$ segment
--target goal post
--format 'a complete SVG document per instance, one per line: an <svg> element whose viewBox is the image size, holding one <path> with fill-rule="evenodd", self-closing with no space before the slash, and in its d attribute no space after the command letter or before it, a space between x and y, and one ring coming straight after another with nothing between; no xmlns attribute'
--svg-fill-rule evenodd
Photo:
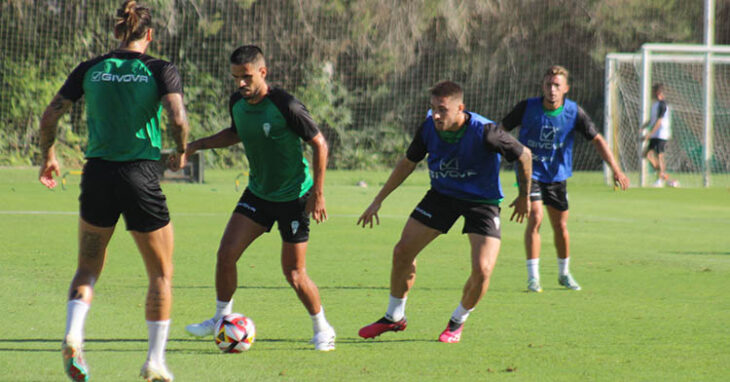
<svg viewBox="0 0 730 382"><path fill-rule="evenodd" d="M611 53L606 56L604 131L609 146L622 167L633 178L632 183L645 187L648 183L650 167L642 154L643 150L640 127L649 120L652 101L651 88L654 83L664 83L666 101L671 111L671 121L672 137L666 145L665 160L670 177L679 179L683 185L692 186L729 185L730 178L730 46L675 44L652 44L643 44L640 53ZM609 167L604 164L604 172L607 183L611 183Z"/></svg>

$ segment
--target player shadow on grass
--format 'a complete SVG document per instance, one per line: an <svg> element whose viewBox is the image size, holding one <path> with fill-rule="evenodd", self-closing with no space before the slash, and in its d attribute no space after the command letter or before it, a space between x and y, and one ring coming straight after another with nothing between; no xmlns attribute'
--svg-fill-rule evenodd
<svg viewBox="0 0 730 382"><path fill-rule="evenodd" d="M7 352L60 352L61 339L50 338L48 339L14 339L0 338L0 345L7 344L19 344L36 343L45 347L39 348L14 348L0 347L0 353ZM85 339L85 343L140 343L144 348L147 344L149 340L145 338L133 339L128 338L124 339L95 339ZM139 348L127 349L103 348L96 348L97 345L91 349L85 349L85 351L90 352L102 351L105 352L140 352ZM175 338L173 339L168 339L168 343L193 343L202 341L206 342L210 340L196 339ZM168 349L168 351L176 352L177 351L189 351L189 349Z"/></svg>
<svg viewBox="0 0 730 382"><path fill-rule="evenodd" d="M0 347L0 354L6 352L48 352L55 353L60 351L60 339L0 339L0 345L5 344L19 344L36 343L43 347L30 348L26 347L20 348L14 348ZM408 339L370 339L366 340L352 337L347 338L338 338L338 344L359 345L363 345L377 343L393 343L438 342L434 339L416 338ZM126 343L139 343L143 347L148 343L148 339L144 338L134 339L95 339L85 339L86 343L97 344ZM307 343L309 339L297 338L257 338L256 343L285 343L300 344ZM86 348L85 352L139 352L140 348L119 349L117 348L98 348L99 345L95 345L90 348ZM183 343L211 342L210 339L202 338L172 338L168 340L168 344ZM199 349L184 348L176 349L173 345L166 350L171 353L199 351ZM270 351L293 350L290 348L285 349L271 348L260 348L259 346L260 351ZM302 350L311 351L311 346L303 346L294 350ZM213 353L220 353L217 351L210 351Z"/></svg>
<svg viewBox="0 0 730 382"><path fill-rule="evenodd" d="M382 290L389 291L389 286L318 286L318 289L323 290ZM275 286L269 286L261 285L255 286L248 285L246 286L238 286L237 289L247 289L270 290L291 290L291 287L287 285ZM440 291L461 290L463 286L455 286L453 287L419 287L419 290L424 291ZM203 286L185 286L175 285L174 289L215 289L215 286L211 286L207 285Z"/></svg>
<svg viewBox="0 0 730 382"><path fill-rule="evenodd" d="M708 256L717 255L730 255L730 252L712 251L670 251L669 253L673 254L686 255L710 255Z"/></svg>

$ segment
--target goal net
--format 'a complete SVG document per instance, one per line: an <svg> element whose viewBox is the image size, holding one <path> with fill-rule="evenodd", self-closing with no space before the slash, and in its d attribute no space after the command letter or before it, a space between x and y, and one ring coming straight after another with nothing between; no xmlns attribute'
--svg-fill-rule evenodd
<svg viewBox="0 0 730 382"><path fill-rule="evenodd" d="M654 84L660 83L664 85L665 101L671 111L671 137L665 148L665 163L670 178L678 180L681 186L695 187L708 186L730 186L730 47L714 46L709 49L701 45L644 44L640 53L631 54L615 53L607 55L606 64L605 131L609 145L620 164L630 177L632 184L644 186L651 185L657 177L655 171L642 156L646 144L642 138L641 126L648 121L652 102L651 89Z"/></svg>

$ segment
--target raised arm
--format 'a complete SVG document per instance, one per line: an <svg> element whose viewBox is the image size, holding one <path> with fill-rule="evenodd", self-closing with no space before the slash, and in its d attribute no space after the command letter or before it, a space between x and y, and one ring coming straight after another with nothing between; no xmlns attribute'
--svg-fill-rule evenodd
<svg viewBox="0 0 730 382"><path fill-rule="evenodd" d="M174 155L171 156L168 165L172 171L176 171L185 166L186 159L185 155L189 130L186 112L183 102L182 94L178 93L168 93L163 96L161 101L168 117L169 124L168 125L175 143L177 147Z"/></svg>
<svg viewBox="0 0 730 382"><path fill-rule="evenodd" d="M70 109L73 104L71 100L66 99L59 94L56 94L43 113L40 123L40 141L41 163L39 174L39 181L48 188L53 188L58 184L53 177L54 173L57 177L60 173L60 168L55 155L54 145L58 121Z"/></svg>
<svg viewBox="0 0 730 382"><path fill-rule="evenodd" d="M532 157L531 152L528 147L524 147L522 152L517 159L517 168L518 194L517 198L509 206L515 208L510 218L511 222L514 218L517 223L522 223L525 217L529 216L530 208L529 193L531 185L532 167Z"/></svg>
<svg viewBox="0 0 730 382"><path fill-rule="evenodd" d="M391 192L393 192L413 171L418 163L409 160L406 156L398 162L385 183L370 205L359 218L356 224L364 227L369 224L372 229L373 223L373 218L375 218L377 224L379 224L379 218L377 213L383 202Z"/></svg>
<svg viewBox="0 0 730 382"><path fill-rule="evenodd" d="M324 182L328 153L328 145L323 135L320 132L307 142L313 149L313 180L314 182L309 199L308 199L305 211L309 214L311 213L313 219L318 223L325 221L327 217L324 193Z"/></svg>
<svg viewBox="0 0 730 382"><path fill-rule="evenodd" d="M602 135L599 134L591 141L601 157L609 166L612 170L615 184L619 186L622 190L626 190L629 186L630 181L626 175L622 172Z"/></svg>

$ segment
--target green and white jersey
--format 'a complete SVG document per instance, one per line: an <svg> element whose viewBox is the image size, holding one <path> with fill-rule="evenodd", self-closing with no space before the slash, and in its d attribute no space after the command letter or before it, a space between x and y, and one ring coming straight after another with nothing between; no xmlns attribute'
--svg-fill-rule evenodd
<svg viewBox="0 0 730 382"><path fill-rule="evenodd" d="M248 189L259 198L274 202L282 202L294 200L304 195L313 186L313 180L309 171L309 163L303 155L302 141L309 141L319 133L319 129L304 105L296 98L279 88L270 88L268 93L258 104L249 104L237 90L230 98L229 107L232 120L231 129L236 132L243 144L250 168Z"/></svg>
<svg viewBox="0 0 730 382"><path fill-rule="evenodd" d="M59 92L65 99L76 101L85 95L85 101L88 130L88 142L85 154L86 158L99 158L111 161L130 161L143 159L156 160L160 159L161 140L160 129L161 97L169 93L182 93L182 86L179 73L173 64L141 53L117 50L82 63L74 69Z"/></svg>

